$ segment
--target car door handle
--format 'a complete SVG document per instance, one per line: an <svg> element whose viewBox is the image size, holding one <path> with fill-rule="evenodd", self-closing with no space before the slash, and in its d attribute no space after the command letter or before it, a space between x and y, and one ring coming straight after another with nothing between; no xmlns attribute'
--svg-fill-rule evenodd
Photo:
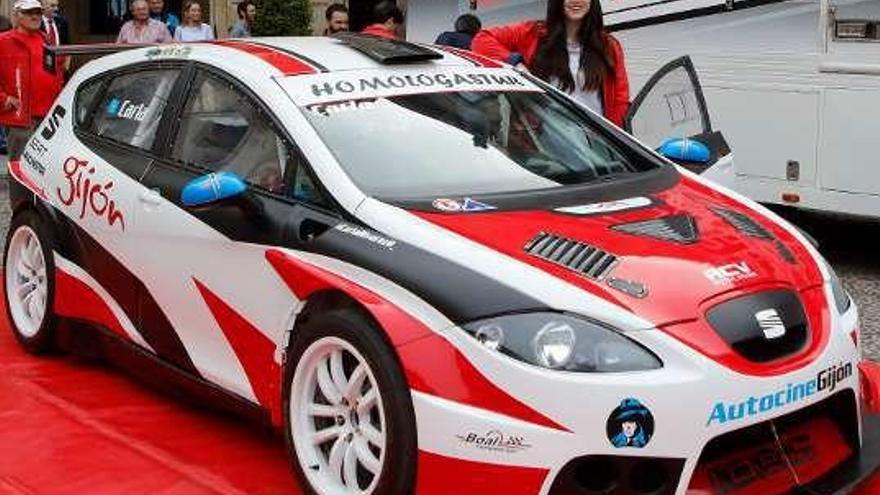
<svg viewBox="0 0 880 495"><path fill-rule="evenodd" d="M157 190L151 189L146 191L141 192L138 197L140 202L147 205L153 206L157 206L161 204L162 198L161 193Z"/></svg>

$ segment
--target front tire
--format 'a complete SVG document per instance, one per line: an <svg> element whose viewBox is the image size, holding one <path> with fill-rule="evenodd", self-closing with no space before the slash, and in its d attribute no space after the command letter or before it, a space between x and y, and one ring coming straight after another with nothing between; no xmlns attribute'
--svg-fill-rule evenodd
<svg viewBox="0 0 880 495"><path fill-rule="evenodd" d="M13 334L25 350L34 354L41 354L50 351L54 343L56 319L51 306L54 296L54 241L51 231L37 213L31 210L27 210L15 216L8 232L4 260L5 291L7 314Z"/></svg>
<svg viewBox="0 0 880 495"><path fill-rule="evenodd" d="M314 315L296 329L289 348L284 385L284 408L287 444L293 466L307 493L314 495L404 495L412 493L415 477L417 450L417 438L412 401L408 386L393 350L376 327L356 311L345 309Z"/></svg>

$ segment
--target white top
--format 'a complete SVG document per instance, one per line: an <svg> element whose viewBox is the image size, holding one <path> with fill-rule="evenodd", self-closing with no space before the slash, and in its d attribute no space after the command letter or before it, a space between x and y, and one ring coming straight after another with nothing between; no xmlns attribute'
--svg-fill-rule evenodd
<svg viewBox="0 0 880 495"><path fill-rule="evenodd" d="M571 97L600 115L604 114L601 96L599 91L588 91L584 90L584 74L580 69L581 45L578 43L568 43L567 48L569 55L569 67L575 83L575 88L570 94Z"/></svg>
<svg viewBox="0 0 880 495"><path fill-rule="evenodd" d="M187 26L181 25L176 28L174 35L174 40L182 42L196 42L201 41L214 40L214 35L213 30L210 25L203 23L198 26Z"/></svg>

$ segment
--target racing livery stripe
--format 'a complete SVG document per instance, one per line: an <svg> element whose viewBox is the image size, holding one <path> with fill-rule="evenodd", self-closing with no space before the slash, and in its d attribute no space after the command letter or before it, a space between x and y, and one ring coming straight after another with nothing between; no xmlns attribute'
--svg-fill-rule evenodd
<svg viewBox="0 0 880 495"><path fill-rule="evenodd" d="M311 295L324 290L340 290L361 303L380 322L392 346L397 347L412 341L431 335L433 331L417 320L374 292L318 266L288 255L281 250L271 249L266 252L266 259L293 293L298 300L307 300Z"/></svg>
<svg viewBox="0 0 880 495"><path fill-rule="evenodd" d="M430 47L451 53L472 63L479 67L494 68L503 68L502 64L492 59L473 52L449 46L435 45Z"/></svg>
<svg viewBox="0 0 880 495"><path fill-rule="evenodd" d="M279 250L267 250L266 255L267 261L272 265L297 298L305 301L313 293L328 289L341 290L365 306L386 333L392 345L396 347L410 386L415 390L453 401L496 412L542 426L564 431L569 431L554 421L513 397L492 383L460 352L451 344L410 314L370 290L321 268L292 257Z"/></svg>
<svg viewBox="0 0 880 495"><path fill-rule="evenodd" d="M457 493L520 495L533 495L539 493L549 471L545 469L505 466L462 460L423 451L420 451L418 457L418 471L415 492L421 495L445 495Z"/></svg>
<svg viewBox="0 0 880 495"><path fill-rule="evenodd" d="M245 42L266 47L280 51L296 58L310 65L320 72L329 72L329 70L326 66L307 56L300 52L297 52L283 46L273 45L262 40L258 39L250 39Z"/></svg>
<svg viewBox="0 0 880 495"><path fill-rule="evenodd" d="M134 341L147 349L152 350L139 334L128 316L111 297L83 270L65 259L56 252L54 256L55 264L55 291L53 303L53 309L56 314L63 317L85 321L100 325L128 341Z"/></svg>
<svg viewBox="0 0 880 495"><path fill-rule="evenodd" d="M420 392L491 411L539 425L562 431L569 430L515 398L491 382L457 349L443 337L434 335L409 344L398 349L411 388Z"/></svg>
<svg viewBox="0 0 880 495"><path fill-rule="evenodd" d="M166 315L142 281L138 278L88 233L73 222L68 222L80 243L78 259L82 260L83 269L94 277L95 281L115 300L127 315L139 315L137 326L138 331L156 354L163 359L198 378L202 378L201 374L194 365L183 344Z"/></svg>
<svg viewBox="0 0 880 495"><path fill-rule="evenodd" d="M302 241L290 216L290 204L262 194L254 194L250 197L262 217L260 222L242 221L241 210L237 208L186 209L181 203L180 189L169 189L166 182L156 181L154 185L161 187L166 198L180 208L179 213L189 216L235 242L265 245L278 245L330 257L357 266L391 281L425 300L455 323L464 323L488 316L509 312L546 309L547 305L527 294L525 290L509 283L505 283L490 275L482 274L436 254L428 247L417 247L385 235L354 220L343 222L337 217L310 211L299 221L328 226L307 242ZM151 177L146 177L145 182L150 183Z"/></svg>
<svg viewBox="0 0 880 495"><path fill-rule="evenodd" d="M282 425L282 414L280 402L281 376L281 367L274 359L276 345L235 309L213 292L197 279L193 278L195 284L214 318L221 329L244 369L254 393L260 404L269 411L274 425Z"/></svg>
<svg viewBox="0 0 880 495"><path fill-rule="evenodd" d="M320 69L309 63L295 56L275 48L260 44L249 42L234 40L213 41L213 44L238 50L253 55L274 66L286 76L290 76L310 74L316 74L320 72Z"/></svg>
<svg viewBox="0 0 880 495"><path fill-rule="evenodd" d="M520 311L547 309L546 305L528 295L523 291L436 255L428 250L395 240L392 248L385 248L379 243L356 239L340 230L349 224L340 224L315 239L308 247L310 251L345 261L368 270L395 282L427 301L452 321L459 324L468 322L491 315ZM374 233L373 229L363 229Z"/></svg>

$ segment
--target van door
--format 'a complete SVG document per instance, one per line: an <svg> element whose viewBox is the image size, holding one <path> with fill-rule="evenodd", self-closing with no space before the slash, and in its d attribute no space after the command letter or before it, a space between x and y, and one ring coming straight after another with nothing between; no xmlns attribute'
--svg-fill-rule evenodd
<svg viewBox="0 0 880 495"><path fill-rule="evenodd" d="M731 152L721 133L713 131L706 103L697 75L690 57L686 56L673 60L664 66L652 76L634 99L624 120L624 129L651 148L658 149L668 140L674 138L686 138L698 140L709 148L710 158L708 162L697 165L681 164L700 172Z"/></svg>
<svg viewBox="0 0 880 495"><path fill-rule="evenodd" d="M820 169L819 174L820 186L823 190L876 195L880 193L880 171L876 158L877 137L880 132L880 122L875 118L880 112L880 3L876 0L822 0L824 21L821 26L824 52L821 57L819 70L824 79L837 82L825 86L821 103L821 133L818 145Z"/></svg>

